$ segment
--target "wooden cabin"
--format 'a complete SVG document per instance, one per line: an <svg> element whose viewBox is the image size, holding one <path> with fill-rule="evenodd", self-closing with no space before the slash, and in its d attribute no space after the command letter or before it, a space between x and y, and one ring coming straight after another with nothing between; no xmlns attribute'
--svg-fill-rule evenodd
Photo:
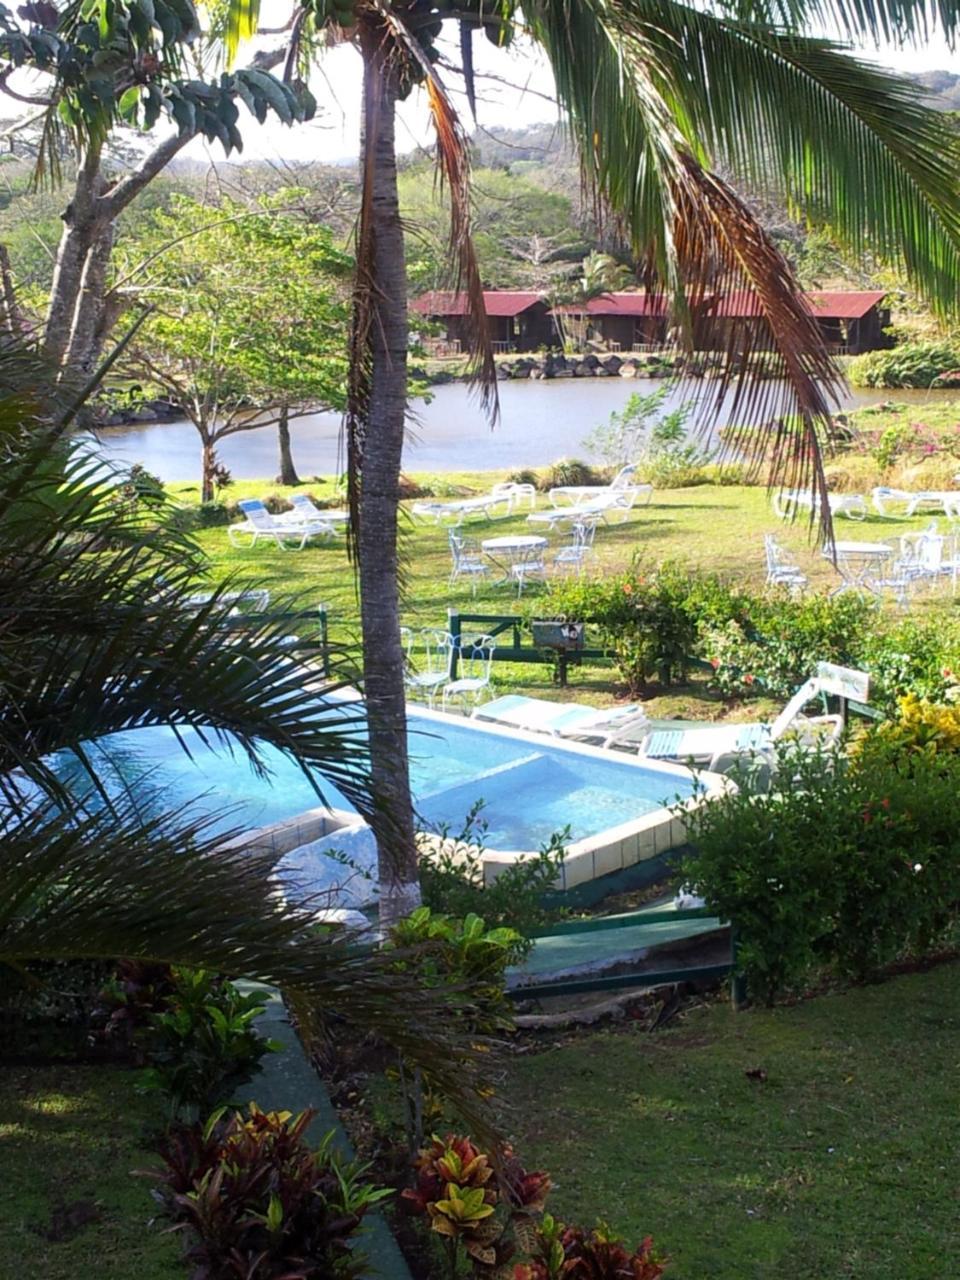
<svg viewBox="0 0 960 1280"><path fill-rule="evenodd" d="M536 292L491 290L483 292L490 338L495 352L526 352L559 344L556 327L549 308L542 295ZM441 328L443 333L424 338L424 345L435 350L437 354L453 354L465 347L467 303L465 295L435 290L412 301L411 310L415 316L422 316Z"/></svg>

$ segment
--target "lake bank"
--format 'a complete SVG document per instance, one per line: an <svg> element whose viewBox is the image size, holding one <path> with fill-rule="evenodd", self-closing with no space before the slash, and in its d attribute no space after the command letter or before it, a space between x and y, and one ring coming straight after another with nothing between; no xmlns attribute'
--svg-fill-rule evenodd
<svg viewBox="0 0 960 1280"><path fill-rule="evenodd" d="M665 386L661 380L610 377L598 379L512 380L500 383L501 422L491 430L475 397L462 382L435 388L430 401L414 403L402 460L406 471L437 473L545 467L564 455L596 461L583 446L584 438L614 412L620 412L633 392L647 393ZM98 435L104 455L124 464L140 463L166 482L196 480L200 472L200 438L189 422L175 421L102 429ZM344 469L338 413L322 412L305 415L291 424L293 454L302 479L339 474ZM226 438L217 453L236 480L275 475L278 470L276 429L262 428ZM956 397L956 393L862 390L849 394L843 407L848 409L893 400L917 405L938 404ZM731 421L735 399L730 394L713 414L705 440ZM691 395L670 387L664 410L677 406Z"/></svg>

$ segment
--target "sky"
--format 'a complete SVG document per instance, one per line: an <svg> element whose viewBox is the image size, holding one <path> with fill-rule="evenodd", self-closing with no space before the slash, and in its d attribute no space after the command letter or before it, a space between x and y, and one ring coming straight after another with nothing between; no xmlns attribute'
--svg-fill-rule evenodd
<svg viewBox="0 0 960 1280"><path fill-rule="evenodd" d="M348 161L358 153L361 78L359 56L351 46L328 50L311 80L311 87L322 108L316 121L287 128L272 116L261 127L242 107L241 130L245 143L243 153L231 160L264 159L291 162L319 161L329 163ZM557 119L557 111L552 102L553 82L547 65L531 46L520 41L508 51L497 50L478 32L474 39L475 63L478 74L478 120L480 128L514 128ZM941 36L936 33L921 49L862 50L864 56L905 73L927 70L947 70L960 74L960 55L950 52ZM400 106L397 139L401 152L430 145L431 137L423 94L417 90ZM289 14L292 0L261 0L261 26L282 27ZM182 154L193 159L224 163L221 147L196 140ZM456 90L457 76L443 73L464 123L473 128L464 95ZM18 117L24 109L8 99L0 99L0 118ZM441 42L441 50L454 62L459 62L459 51L451 41ZM260 37L253 47L274 47L282 37ZM14 79L15 86L24 90L27 82ZM245 51L241 50L239 64L243 63Z"/></svg>

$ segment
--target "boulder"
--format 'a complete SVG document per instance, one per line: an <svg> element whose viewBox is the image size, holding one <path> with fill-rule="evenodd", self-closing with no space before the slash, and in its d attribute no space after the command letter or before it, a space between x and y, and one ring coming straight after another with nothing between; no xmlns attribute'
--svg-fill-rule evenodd
<svg viewBox="0 0 960 1280"><path fill-rule="evenodd" d="M612 354L601 362L601 366L609 375L618 375L624 362L619 356Z"/></svg>

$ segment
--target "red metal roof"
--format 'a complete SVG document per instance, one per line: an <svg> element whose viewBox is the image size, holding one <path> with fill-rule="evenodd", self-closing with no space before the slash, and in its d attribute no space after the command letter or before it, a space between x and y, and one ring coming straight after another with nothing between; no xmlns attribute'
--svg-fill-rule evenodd
<svg viewBox="0 0 960 1280"><path fill-rule="evenodd" d="M569 305L555 309L563 312L604 316L644 317L667 315L666 301L664 296L635 291L610 293L591 300L584 306ZM883 291L810 291L805 296L812 312L820 317L832 319L860 319L887 296ZM486 313L493 317L514 317L543 299L542 293L517 291L489 290L484 292ZM460 316L467 313L466 295L434 290L411 302L411 309L421 315ZM709 310L710 315L723 318L747 318L761 314L756 295L745 290L721 296Z"/></svg>
<svg viewBox="0 0 960 1280"><path fill-rule="evenodd" d="M494 317L511 317L516 316L543 299L541 294L534 292L484 290L484 302L487 315ZM459 316L467 313L467 295L441 291L433 291L425 294L411 302L411 309L420 315Z"/></svg>
<svg viewBox="0 0 960 1280"><path fill-rule="evenodd" d="M860 319L883 300L886 295L884 291L810 291L803 295L812 313L824 319ZM715 307L711 308L709 315L724 318L746 318L761 315L759 304L754 294L742 291L722 296Z"/></svg>

